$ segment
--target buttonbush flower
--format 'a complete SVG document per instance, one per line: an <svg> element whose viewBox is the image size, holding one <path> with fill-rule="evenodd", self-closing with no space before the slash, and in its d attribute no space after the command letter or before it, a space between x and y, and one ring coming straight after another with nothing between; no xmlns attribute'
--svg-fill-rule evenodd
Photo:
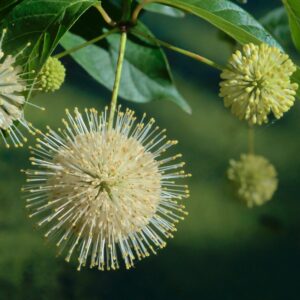
<svg viewBox="0 0 300 300"><path fill-rule="evenodd" d="M23 76L27 74L23 72L21 65L20 67L16 61L18 56L22 54L25 48L14 56L4 53L2 46L5 35L8 30L4 29L1 36L0 43L0 137L4 142L7 148L9 148L11 143L16 147L22 146L27 140L21 131L17 126L20 124L33 134L32 125L25 120L23 108L26 103L25 92L33 86L28 86ZM26 46L27 48L30 44L29 42Z"/></svg>
<svg viewBox="0 0 300 300"><path fill-rule="evenodd" d="M160 130L153 119L145 122L145 114L141 121L137 122L133 111L128 109L123 113L119 106L112 130L107 125L107 108L100 114L94 109L86 110L83 116L76 108L73 116L67 109L67 120L62 120L66 128L55 131L50 128L47 134L43 134L38 138L36 147L32 149L33 156L31 160L34 169L25 171L28 184L24 187L27 197L27 207L30 211L30 217L39 217L38 225L45 227L45 237L55 240L61 252L66 251L66 260L70 261L72 255L78 256L79 269L88 263L90 267L97 267L101 270L118 269L121 256L127 268L133 267L136 258L140 260L166 245L165 239L170 238L176 229L175 224L187 215L180 201L189 195L188 187L179 181L189 175L182 170L184 163L180 162L181 154L166 156L166 151L178 142L166 139L165 130Z"/></svg>
<svg viewBox="0 0 300 300"><path fill-rule="evenodd" d="M230 166L227 172L228 178L234 184L238 196L248 207L252 207L256 205L261 205L270 200L277 188L278 184L277 173L273 165L265 158L261 156L249 154L242 154L239 161L234 160L230 160Z"/></svg>
<svg viewBox="0 0 300 300"><path fill-rule="evenodd" d="M225 107L231 108L231 112L241 120L246 120L250 124L262 124L268 122L268 115L271 113L278 119L293 106L298 85L291 82L291 75L295 72L296 67L290 59L288 55L281 52L275 47L270 46L266 44L255 45L251 43L243 46L242 51L236 51L229 60L228 66L221 74L222 81L220 84L220 96L224 98Z"/></svg>
<svg viewBox="0 0 300 300"><path fill-rule="evenodd" d="M60 89L61 85L64 83L66 72L64 65L57 58L53 57L49 57L46 62L41 71L39 75L39 82L41 90L45 92L53 92Z"/></svg>

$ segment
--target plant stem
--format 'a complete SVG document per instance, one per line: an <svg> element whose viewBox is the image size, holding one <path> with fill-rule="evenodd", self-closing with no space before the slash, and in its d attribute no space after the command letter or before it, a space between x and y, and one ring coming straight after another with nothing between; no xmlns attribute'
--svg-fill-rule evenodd
<svg viewBox="0 0 300 300"><path fill-rule="evenodd" d="M140 13L144 7L146 5L152 2L155 2L155 0L143 0L135 9L133 12L132 17L132 22L135 23L136 23Z"/></svg>
<svg viewBox="0 0 300 300"><path fill-rule="evenodd" d="M177 47L166 42L160 40L148 35L138 31L134 29L132 29L132 32L136 33L136 34L141 36L166 48L176 52L192 58L200 62L208 65L217 69L221 71L225 68L224 67L216 63L211 60L197 54L193 52Z"/></svg>
<svg viewBox="0 0 300 300"><path fill-rule="evenodd" d="M116 22L111 19L111 18L104 9L101 4L101 0L100 2L94 5L94 6L99 12L103 18L106 23L111 26L115 26L116 24Z"/></svg>
<svg viewBox="0 0 300 300"><path fill-rule="evenodd" d="M249 154L254 154L254 127L250 125L249 124L248 131L248 150Z"/></svg>
<svg viewBox="0 0 300 300"><path fill-rule="evenodd" d="M119 53L116 70L115 77L114 85L112 95L110 110L108 125L108 130L111 130L113 126L114 115L115 113L117 101L120 85L122 70L126 46L127 36L127 32L122 32L120 42Z"/></svg>
<svg viewBox="0 0 300 300"><path fill-rule="evenodd" d="M57 54L54 57L58 59L59 59L65 56L73 53L87 46L95 43L118 31L119 29L117 28L115 28L111 30L91 40L81 44L72 48Z"/></svg>

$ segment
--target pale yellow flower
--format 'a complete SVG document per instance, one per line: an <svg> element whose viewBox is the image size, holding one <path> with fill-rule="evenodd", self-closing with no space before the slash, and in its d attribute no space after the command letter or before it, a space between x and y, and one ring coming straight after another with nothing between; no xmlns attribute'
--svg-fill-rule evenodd
<svg viewBox="0 0 300 300"><path fill-rule="evenodd" d="M268 115L271 113L278 119L293 106L298 85L291 82L291 75L296 71L296 67L290 59L288 55L283 53L275 47L270 46L266 44L255 45L251 43L243 46L242 51L236 51L229 60L228 66L221 74L222 81L220 84L220 96L224 98L225 107L231 108L231 112L241 120L245 120L252 124L262 124L268 122Z"/></svg>
<svg viewBox="0 0 300 300"><path fill-rule="evenodd" d="M265 158L261 156L249 154L242 154L239 161L234 160L230 160L230 166L227 172L228 178L234 184L238 196L248 207L252 207L257 205L261 205L270 200L277 188L278 184L277 174L276 170L272 164Z"/></svg>

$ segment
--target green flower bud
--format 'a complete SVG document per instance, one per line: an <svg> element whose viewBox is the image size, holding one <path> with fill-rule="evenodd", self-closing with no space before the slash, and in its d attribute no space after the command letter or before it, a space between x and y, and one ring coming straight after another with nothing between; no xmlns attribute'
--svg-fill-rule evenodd
<svg viewBox="0 0 300 300"><path fill-rule="evenodd" d="M271 199L278 186L277 172L273 165L264 157L250 154L242 154L239 161L234 160L230 160L230 164L229 168L227 172L228 178L234 185L236 189L237 195L240 199L243 202L249 207L263 204Z"/></svg>
<svg viewBox="0 0 300 300"><path fill-rule="evenodd" d="M53 92L59 89L63 83L65 79L66 70L62 63L56 58L52 57L49 57L42 69L39 75L39 84L42 91L47 92Z"/></svg>

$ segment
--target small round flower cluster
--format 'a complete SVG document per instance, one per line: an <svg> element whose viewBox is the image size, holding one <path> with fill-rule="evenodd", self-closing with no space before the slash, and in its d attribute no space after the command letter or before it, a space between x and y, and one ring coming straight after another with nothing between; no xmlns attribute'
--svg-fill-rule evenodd
<svg viewBox="0 0 300 300"><path fill-rule="evenodd" d="M227 172L228 178L234 185L236 189L238 197L249 207L252 207L257 205L261 205L270 200L277 188L278 182L277 173L273 165L265 158L261 156L249 154L242 154L239 161L233 160L230 161L230 166Z"/></svg>
<svg viewBox="0 0 300 300"><path fill-rule="evenodd" d="M38 140L38 144L32 150L33 156L30 160L35 169L25 171L28 184L23 188L27 195L27 207L30 211L30 217L39 217L38 225L45 227L45 237L55 239L60 250L68 249L66 257L67 262L76 251L79 263L78 269L87 264L88 258L90 267L97 267L101 270L119 268L119 254L128 268L134 266L134 261L149 256L150 252L156 253L156 248L163 248L166 244L165 239L170 238L176 229L175 224L187 215L180 201L189 196L188 187L177 181L189 176L182 169L185 163L178 161L182 155L165 156L165 152L178 142L166 139L165 130L159 130L152 118L146 122L144 116L137 124L134 112L128 109L124 113L119 108L112 130L107 124L107 109L99 115L95 109L87 110L83 116L76 108L74 115L67 111L68 121L64 120L65 129L57 132L51 129Z"/></svg>
<svg viewBox="0 0 300 300"><path fill-rule="evenodd" d="M262 124L268 122L268 115L271 113L278 119L293 106L298 85L291 82L291 75L296 71L296 67L286 54L282 53L278 48L269 46L268 44L255 45L251 43L243 46L242 51L236 51L229 60L229 65L221 74L222 81L220 84L220 96L224 98L225 107L231 108L231 112L241 120L246 120L250 124Z"/></svg>
<svg viewBox="0 0 300 300"><path fill-rule="evenodd" d="M59 89L64 82L65 78L66 72L64 65L57 58L53 57L49 57L46 62L41 71L39 75L39 84L42 91L47 92L53 92Z"/></svg>

